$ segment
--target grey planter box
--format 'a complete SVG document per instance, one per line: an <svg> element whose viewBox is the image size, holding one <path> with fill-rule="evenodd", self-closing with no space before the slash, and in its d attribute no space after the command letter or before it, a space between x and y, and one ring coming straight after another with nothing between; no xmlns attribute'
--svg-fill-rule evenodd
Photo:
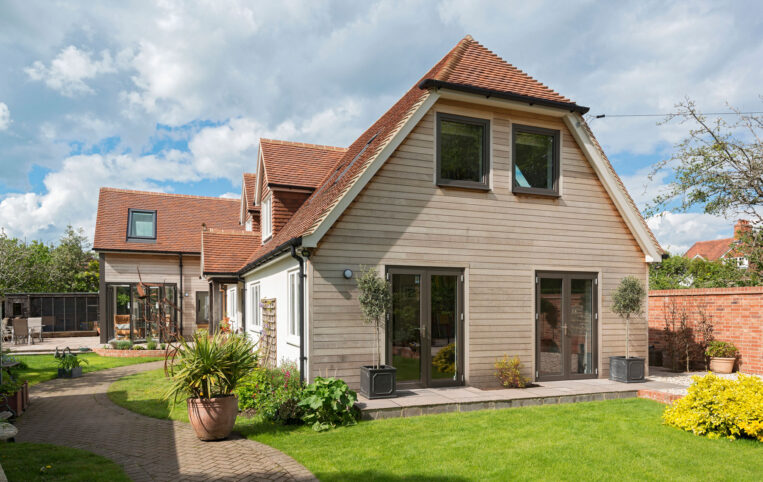
<svg viewBox="0 0 763 482"><path fill-rule="evenodd" d="M58 369L58 378L77 378L82 376L82 366L76 367L70 370L66 370L61 368Z"/></svg>
<svg viewBox="0 0 763 482"><path fill-rule="evenodd" d="M633 357L627 358L623 356L610 357L610 375L608 379L625 383L636 383L645 381L645 358L641 357Z"/></svg>
<svg viewBox="0 0 763 482"><path fill-rule="evenodd" d="M396 397L396 368L391 366L381 365L377 367L373 366L361 366L361 394L369 399L388 398Z"/></svg>

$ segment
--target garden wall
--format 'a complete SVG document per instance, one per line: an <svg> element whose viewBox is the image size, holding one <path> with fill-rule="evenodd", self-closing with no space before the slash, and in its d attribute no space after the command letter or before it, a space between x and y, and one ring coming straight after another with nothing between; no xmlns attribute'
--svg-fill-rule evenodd
<svg viewBox="0 0 763 482"><path fill-rule="evenodd" d="M739 370L746 373L763 374L763 287L742 287L736 288L687 289L677 290L654 290L649 292L649 344L663 349L663 330L668 309L674 301L679 308L685 308L689 317L688 322L689 328L695 328L699 317L699 310L703 309L714 325L714 336L716 340L732 342L740 350Z"/></svg>

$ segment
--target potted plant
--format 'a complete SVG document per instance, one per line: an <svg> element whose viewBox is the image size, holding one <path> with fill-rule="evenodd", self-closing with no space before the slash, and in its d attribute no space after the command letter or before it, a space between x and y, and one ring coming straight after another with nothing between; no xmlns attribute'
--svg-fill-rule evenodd
<svg viewBox="0 0 763 482"><path fill-rule="evenodd" d="M82 364L88 364L88 361L83 359L79 359L76 354L69 353L65 353L57 358L58 366L58 378L76 378L82 376Z"/></svg>
<svg viewBox="0 0 763 482"><path fill-rule="evenodd" d="M199 439L206 441L224 439L229 435L233 428L238 411L238 401L233 392L241 380L258 366L258 356L254 344L245 334L225 334L218 331L211 337L204 329L195 332L190 343L181 337L179 348L168 353L166 361L166 372L171 381L170 387L165 395L166 399L187 395L187 406L189 419Z"/></svg>
<svg viewBox="0 0 763 482"><path fill-rule="evenodd" d="M365 322L374 326L375 330L375 349L373 365L361 366L361 393L369 399L396 397L396 367L381 364L380 355L380 340L382 328L385 326L384 321L391 305L391 288L389 283L380 277L376 269L370 268L362 268L357 283L359 291L359 301Z"/></svg>
<svg viewBox="0 0 763 482"><path fill-rule="evenodd" d="M729 374L733 372L734 367L738 350L732 343L721 341L710 341L705 353L710 359L710 371L723 374Z"/></svg>
<svg viewBox="0 0 763 482"><path fill-rule="evenodd" d="M643 312L643 307L646 295L646 291L640 280L632 276L628 276L622 279L612 298L612 311L625 320L626 326L626 356L610 356L610 380L628 383L643 382L645 375L645 357L630 357L629 348L629 325L631 316L640 316Z"/></svg>
<svg viewBox="0 0 763 482"><path fill-rule="evenodd" d="M4 401L13 413L17 416L22 414L24 409L23 400L23 394L22 389L23 383L4 375L2 384L0 384L0 405Z"/></svg>

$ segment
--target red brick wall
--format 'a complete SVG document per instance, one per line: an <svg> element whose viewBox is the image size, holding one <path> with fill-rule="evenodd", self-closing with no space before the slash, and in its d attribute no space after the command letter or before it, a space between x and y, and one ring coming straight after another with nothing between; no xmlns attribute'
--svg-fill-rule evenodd
<svg viewBox="0 0 763 482"><path fill-rule="evenodd" d="M688 322L690 327L694 328L699 318L697 309L702 308L714 324L714 339L733 343L740 350L739 367L741 372L763 374L763 287L745 287L741 288L725 288L670 290L654 290L649 292L649 344L660 348L664 346L662 342L662 331L665 325L666 311L674 300L678 307L685 307L689 318Z"/></svg>

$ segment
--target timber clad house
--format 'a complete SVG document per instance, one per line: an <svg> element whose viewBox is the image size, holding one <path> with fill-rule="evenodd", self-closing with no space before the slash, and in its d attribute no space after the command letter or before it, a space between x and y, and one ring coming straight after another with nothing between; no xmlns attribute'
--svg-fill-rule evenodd
<svg viewBox="0 0 763 482"><path fill-rule="evenodd" d="M102 189L94 244L103 259L101 310L113 324L104 340L119 332L138 339L146 334L140 320L142 298L133 295L138 276L181 304L183 334L229 317L232 327L260 339L271 361L294 360L309 380L322 375L336 376L358 388L360 366L372 363L375 329L363 323L355 280L363 266L374 267L390 281L394 301L382 342L384 362L397 368L398 386L497 385L493 364L505 354L519 356L529 377L540 380L608 377L609 356L625 355L625 325L610 309L610 296L622 278L632 274L648 284L648 263L660 262L662 251L582 117L588 111L507 63L468 36L461 41L352 144L346 148L262 139L253 174L244 174L241 201ZM647 318L631 322L631 354L647 357Z"/></svg>

